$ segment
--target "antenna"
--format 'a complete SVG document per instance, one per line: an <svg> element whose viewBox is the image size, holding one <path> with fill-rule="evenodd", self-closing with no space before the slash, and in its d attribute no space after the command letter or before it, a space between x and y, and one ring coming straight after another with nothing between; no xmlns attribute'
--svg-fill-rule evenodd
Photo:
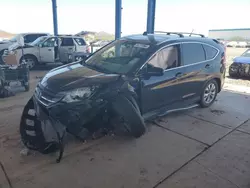
<svg viewBox="0 0 250 188"><path fill-rule="evenodd" d="M190 37L191 36L194 30L193 28L189 36Z"/></svg>

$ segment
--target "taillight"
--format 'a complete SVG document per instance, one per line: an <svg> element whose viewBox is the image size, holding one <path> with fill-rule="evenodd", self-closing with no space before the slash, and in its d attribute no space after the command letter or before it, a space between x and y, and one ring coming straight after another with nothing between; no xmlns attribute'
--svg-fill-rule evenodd
<svg viewBox="0 0 250 188"><path fill-rule="evenodd" d="M223 65L226 65L226 55L224 51L222 54L221 61L222 66Z"/></svg>
<svg viewBox="0 0 250 188"><path fill-rule="evenodd" d="M87 53L91 53L91 51L90 46L87 46L87 50L86 48Z"/></svg>

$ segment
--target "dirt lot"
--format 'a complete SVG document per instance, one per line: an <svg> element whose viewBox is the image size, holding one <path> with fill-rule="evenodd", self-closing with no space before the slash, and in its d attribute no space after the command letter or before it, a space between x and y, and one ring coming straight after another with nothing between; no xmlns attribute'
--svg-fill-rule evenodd
<svg viewBox="0 0 250 188"><path fill-rule="evenodd" d="M56 154L44 156L32 151L28 156L19 155L22 147L18 131L19 122L23 107L32 95L39 78L45 74L47 70L31 71L31 92L18 92L16 96L0 100L0 161L2 165L0 169L0 188L6 188L10 187L21 188L70 187L78 188L116 187L126 187L130 188L137 187L210 187L227 187L249 187L250 165L249 161L250 151L250 124L248 120L250 116L250 109L249 105L250 99L250 91L246 86L250 86L250 81L238 79L238 80L227 78L225 88L220 94L217 101L210 109L194 109L169 115L154 122L148 123L148 134L137 140L109 136L84 143L72 138L66 147L66 152L64 158L60 164L55 164ZM227 48L227 54L228 66L233 57L243 53L244 49L237 49Z"/></svg>

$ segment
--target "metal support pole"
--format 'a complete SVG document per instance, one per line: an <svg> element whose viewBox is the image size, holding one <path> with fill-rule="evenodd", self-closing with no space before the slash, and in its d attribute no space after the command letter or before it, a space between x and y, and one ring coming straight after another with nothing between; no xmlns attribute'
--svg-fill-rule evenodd
<svg viewBox="0 0 250 188"><path fill-rule="evenodd" d="M122 10L122 0L116 0L115 9L115 39L117 39L121 37L121 18L122 14L121 16L122 12L121 14Z"/></svg>
<svg viewBox="0 0 250 188"><path fill-rule="evenodd" d="M56 0L52 0L52 4L53 18L54 33L55 36L59 35L58 34L58 29L57 14L57 4Z"/></svg>
<svg viewBox="0 0 250 188"><path fill-rule="evenodd" d="M148 5L147 20L147 33L154 33L155 19L155 14L156 0L148 0Z"/></svg>

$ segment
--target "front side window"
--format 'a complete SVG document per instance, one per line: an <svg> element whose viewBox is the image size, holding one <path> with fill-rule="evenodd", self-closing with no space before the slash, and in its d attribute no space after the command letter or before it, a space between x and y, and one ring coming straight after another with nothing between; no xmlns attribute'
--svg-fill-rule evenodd
<svg viewBox="0 0 250 188"><path fill-rule="evenodd" d="M205 52L203 48L202 44L198 43L186 43L182 44L182 52L184 65L188 65L201 62L206 60L205 56Z"/></svg>
<svg viewBox="0 0 250 188"><path fill-rule="evenodd" d="M44 36L37 38L36 40L31 43L31 45L36 46L38 46L44 42L48 37Z"/></svg>
<svg viewBox="0 0 250 188"><path fill-rule="evenodd" d="M43 43L43 47L55 47L56 45L56 39L53 37L48 39Z"/></svg>
<svg viewBox="0 0 250 188"><path fill-rule="evenodd" d="M86 64L103 70L104 71L121 74L125 74L132 70L134 66L138 65L138 62L148 54L148 48L151 46L148 44L144 44L140 42L125 40L120 39L122 40L117 40L111 43L104 47L100 50L93 54L90 58L86 60Z"/></svg>
<svg viewBox="0 0 250 188"><path fill-rule="evenodd" d="M148 63L150 65L154 67L156 67L164 69L164 70L174 68L180 66L179 53L179 45L174 45L165 48L156 53Z"/></svg>

